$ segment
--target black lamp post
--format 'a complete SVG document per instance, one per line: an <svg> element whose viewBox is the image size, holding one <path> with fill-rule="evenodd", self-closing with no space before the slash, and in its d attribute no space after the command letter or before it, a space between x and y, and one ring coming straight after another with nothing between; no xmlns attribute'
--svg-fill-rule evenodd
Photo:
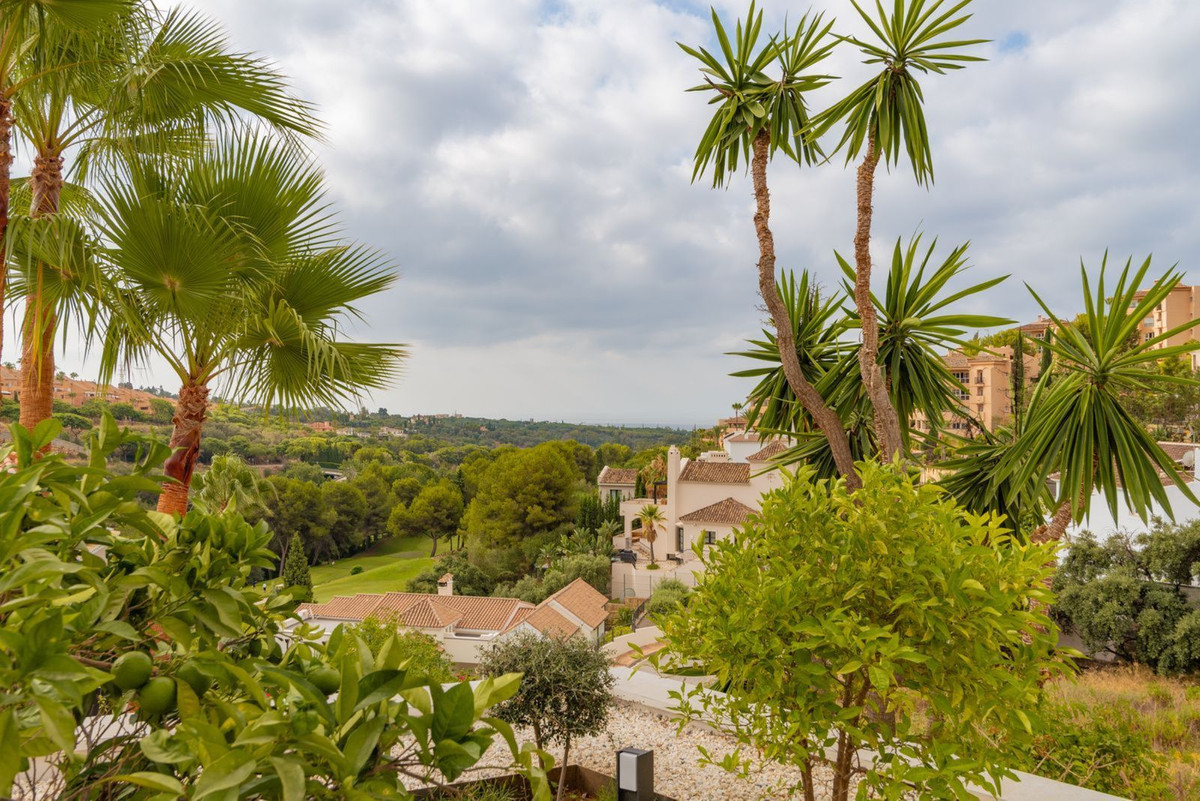
<svg viewBox="0 0 1200 801"><path fill-rule="evenodd" d="M617 801L654 801L653 751L631 748L623 748L617 752L616 782L617 786Z"/></svg>

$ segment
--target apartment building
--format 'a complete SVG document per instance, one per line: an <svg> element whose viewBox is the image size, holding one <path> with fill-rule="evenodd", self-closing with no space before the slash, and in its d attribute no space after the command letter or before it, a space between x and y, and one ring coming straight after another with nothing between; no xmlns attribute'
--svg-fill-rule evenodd
<svg viewBox="0 0 1200 801"><path fill-rule="evenodd" d="M959 435L969 436L981 427L990 431L1011 421L1013 412L1012 370L1013 366L1013 348L1009 346L991 348L991 353L982 352L970 357L960 351L952 351L943 358L946 366L962 386L957 391L957 397L966 412L962 415L946 414L944 427ZM1027 347L1024 357L1025 382L1030 388L1037 381L1041 358L1035 349ZM923 415L919 413L913 419L913 426L920 431L930 431L930 425ZM1048 325L1040 330L1040 337L1032 329L1027 335L1039 339L1044 338Z"/></svg>
<svg viewBox="0 0 1200 801"><path fill-rule="evenodd" d="M1195 322L1200 314L1200 286L1177 285L1161 303L1156 306L1150 315L1143 319L1139 327L1139 336L1142 341L1147 341L1178 326ZM1200 340L1200 324L1190 327L1160 343L1157 347L1180 345ZM1190 357L1193 369L1200 369L1200 351L1191 353ZM1140 292L1134 297L1139 301L1145 296L1145 292Z"/></svg>

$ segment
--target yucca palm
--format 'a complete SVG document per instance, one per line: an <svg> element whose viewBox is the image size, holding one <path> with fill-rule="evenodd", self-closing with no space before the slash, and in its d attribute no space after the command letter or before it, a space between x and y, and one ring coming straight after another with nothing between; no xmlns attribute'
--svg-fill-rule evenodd
<svg viewBox="0 0 1200 801"><path fill-rule="evenodd" d="M853 37L843 37L867 56L864 63L881 65L880 72L817 117L810 135L816 138L842 120L847 124L837 148L846 150L847 163L863 154L857 174L857 222L854 240L854 301L861 319L862 341L858 354L864 385L872 407L881 450L885 461L905 453L904 419L891 400L883 367L877 360L880 344L879 324L871 297L871 235L874 176L880 159L890 166L906 154L919 184L929 184L934 178L929 136L922 107L924 97L916 74L943 73L982 59L954 51L981 43L985 40L948 40L947 35L967 21L971 15L961 13L971 0L962 0L944 9L945 0L895 0L890 11L878 0L874 17L854 0L850 1L878 41L867 42Z"/></svg>
<svg viewBox="0 0 1200 801"><path fill-rule="evenodd" d="M292 147L262 137L249 136L223 142L187 165L152 163L131 172L130 181L107 184L101 214L105 239L113 244L106 258L112 269L112 319L104 342L103 377L110 377L119 364L162 358L182 382L165 473L172 479L159 498L160 512L186 512L189 484L199 449L211 389L218 384L228 399L290 410L339 405L361 392L389 385L404 355L403 346L346 342L340 329L358 314L355 303L388 287L396 276L388 263L376 253L344 242L324 201L321 172Z"/></svg>
<svg viewBox="0 0 1200 801"><path fill-rule="evenodd" d="M851 450L838 415L816 389L796 357L791 324L777 288L775 246L770 224L770 198L766 169L772 155L780 150L798 163L813 163L822 156L815 138L809 136L810 119L806 94L827 84L832 78L813 72L836 45L829 35L832 25L820 15L804 14L796 28L760 44L762 16L752 1L745 23L737 21L732 43L715 9L712 18L722 58L718 58L702 47L679 46L700 62L705 83L688 90L710 92L717 108L697 148L694 158L693 181L711 168L714 186L721 186L745 162L750 167L756 201L754 220L759 248L758 275L759 291L771 316L785 379L791 391L829 441L838 469L854 485L857 481Z"/></svg>
<svg viewBox="0 0 1200 801"><path fill-rule="evenodd" d="M1059 476L1052 520L1033 534L1036 539L1060 539L1071 521L1087 515L1093 491L1101 491L1115 519L1119 499L1145 520L1154 502L1171 513L1163 477L1178 486L1190 501L1198 503L1172 460L1125 407L1127 390L1167 390L1174 385L1197 385L1194 379L1151 370L1155 362L1193 351L1196 344L1168 345L1170 339L1190 329L1197 321L1191 321L1144 341L1131 342L1140 325L1180 282L1183 273L1173 269L1144 291L1140 289L1151 266L1149 257L1136 269L1130 259L1123 268L1114 288L1106 287L1107 253L1094 286L1081 264L1085 312L1075 324L1060 321L1031 287L1030 291L1054 325L1055 338L1046 345L1054 354L1054 370L1043 373L1030 401L1022 434L1004 454L989 486L993 496L1000 494L1004 481L1023 488L1043 482L1053 472Z"/></svg>
<svg viewBox="0 0 1200 801"><path fill-rule="evenodd" d="M887 374L890 400L903 419L902 439L906 452L915 433L909 423L918 411L930 424L930 436L938 435L944 416L963 412L957 393L963 387L946 368L938 350L965 346L967 330L1012 323L1006 318L953 313L951 305L999 284L1004 276L950 292L946 288L967 269L966 245L957 247L938 263L933 261L937 241L922 251L920 235L905 246L898 240L894 248L884 296L871 295L881 328L878 361ZM802 274L799 284L785 278L779 291L792 319L796 356L820 393L840 415L855 460L878 457L879 440L871 428L871 402L865 390L856 350L843 336L859 324L857 315L841 306L853 296L854 269L839 255L838 260L847 278L843 293L825 300L811 287L808 274ZM751 341L755 349L737 354L765 362L765 366L738 372L735 376L760 378L750 395L753 426L764 433L796 437L798 445L778 455L779 463L804 461L815 465L822 476L836 475L833 457L806 411L790 393L779 365L779 352L769 332L764 340Z"/></svg>
<svg viewBox="0 0 1200 801"><path fill-rule="evenodd" d="M116 12L84 28L48 35L44 26L34 26L23 41L12 71L24 84L13 100L16 127L33 154L31 217L42 218L58 214L65 178L64 155L78 152L77 172L83 180L87 169L118 164L124 156L151 153L184 156L201 146L210 127L247 115L283 131L310 136L319 130L307 106L293 98L275 69L262 60L229 51L218 28L196 16L178 11L161 14L148 2L116 3ZM22 335L21 423L30 428L50 414L53 390L54 344L63 298L48 297L43 290L61 265L40 261L21 265L28 295ZM74 8L74 2L56 4Z"/></svg>
<svg viewBox="0 0 1200 801"><path fill-rule="evenodd" d="M649 543L650 549L650 565L656 565L654 546L659 531L664 524L666 519L662 509L657 504L647 504L637 513L636 518L641 524L641 537Z"/></svg>

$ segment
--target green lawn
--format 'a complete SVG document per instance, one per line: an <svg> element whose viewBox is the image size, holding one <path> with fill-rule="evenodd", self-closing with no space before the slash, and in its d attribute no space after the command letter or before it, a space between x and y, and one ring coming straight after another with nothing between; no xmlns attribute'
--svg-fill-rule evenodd
<svg viewBox="0 0 1200 801"><path fill-rule="evenodd" d="M418 536L406 538L394 537L382 540L360 554L326 565L312 567L311 572L316 600L320 602L337 595L353 595L359 593L377 593L406 590L409 580L432 565L433 560L428 557L430 542L428 538ZM362 573L351 576L351 571L355 566L364 568Z"/></svg>

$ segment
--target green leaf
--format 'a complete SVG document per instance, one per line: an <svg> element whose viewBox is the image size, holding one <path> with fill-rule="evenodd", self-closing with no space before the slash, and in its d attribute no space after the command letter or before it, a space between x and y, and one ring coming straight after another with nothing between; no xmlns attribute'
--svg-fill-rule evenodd
<svg viewBox="0 0 1200 801"><path fill-rule="evenodd" d="M464 682L453 685L449 690L442 693L435 690L433 718L431 726L431 736L434 741L440 741L447 738L454 739L461 737L469 731L475 720L475 710L474 695L469 683Z"/></svg>
<svg viewBox="0 0 1200 801"><path fill-rule="evenodd" d="M171 794L177 797L184 795L183 784L173 777L168 775L146 771L114 776L106 781L124 784L130 784Z"/></svg>

